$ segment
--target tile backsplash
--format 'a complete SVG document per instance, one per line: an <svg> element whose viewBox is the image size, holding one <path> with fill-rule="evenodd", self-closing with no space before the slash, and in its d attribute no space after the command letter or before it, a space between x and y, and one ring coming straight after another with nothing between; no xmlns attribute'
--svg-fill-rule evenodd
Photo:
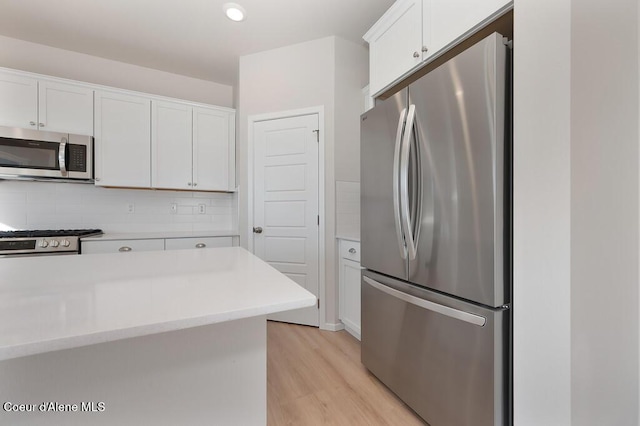
<svg viewBox="0 0 640 426"><path fill-rule="evenodd" d="M0 230L25 229L54 229L99 228L106 232L163 232L233 230L237 228L237 194L173 191L117 189L107 189L88 184L79 184L46 182L10 181L0 180ZM204 213L199 213L203 204ZM172 204L176 207L173 211Z"/></svg>
<svg viewBox="0 0 640 426"><path fill-rule="evenodd" d="M356 182L340 181L336 181L336 236L345 238L360 239L360 183Z"/></svg>

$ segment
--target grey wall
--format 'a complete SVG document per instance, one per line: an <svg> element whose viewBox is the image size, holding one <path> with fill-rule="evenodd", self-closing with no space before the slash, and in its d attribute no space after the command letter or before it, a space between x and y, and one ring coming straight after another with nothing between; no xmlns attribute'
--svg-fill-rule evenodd
<svg viewBox="0 0 640 426"><path fill-rule="evenodd" d="M234 107L233 87L216 83L129 64L11 38L0 36L0 67L4 67L97 84L205 103L228 107Z"/></svg>
<svg viewBox="0 0 640 426"><path fill-rule="evenodd" d="M638 162L639 157L638 102L638 0L610 0L605 4L600 0L572 1L571 14L571 310L571 328L572 422L576 425L638 425L638 293L639 185Z"/></svg>

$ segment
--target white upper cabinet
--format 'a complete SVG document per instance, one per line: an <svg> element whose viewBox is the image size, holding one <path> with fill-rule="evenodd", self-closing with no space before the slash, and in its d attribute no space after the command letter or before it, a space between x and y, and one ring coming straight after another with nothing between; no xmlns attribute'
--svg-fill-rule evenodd
<svg viewBox="0 0 640 426"><path fill-rule="evenodd" d="M233 191L235 186L235 112L224 110L194 107L193 112L193 179L194 189L199 190L224 191Z"/></svg>
<svg viewBox="0 0 640 426"><path fill-rule="evenodd" d="M29 77L9 72L0 72L0 125L5 126L88 135L93 135L93 90L83 86Z"/></svg>
<svg viewBox="0 0 640 426"><path fill-rule="evenodd" d="M513 4L513 0L397 0L363 37L370 45L370 93L376 96L421 66L435 58L511 8Z"/></svg>
<svg viewBox="0 0 640 426"><path fill-rule="evenodd" d="M192 107L187 105L173 102L152 101L152 143L151 147L152 161L151 167L152 173L152 186L156 188L175 189L192 189Z"/></svg>
<svg viewBox="0 0 640 426"><path fill-rule="evenodd" d="M495 18L496 13L509 6L512 1L498 0L431 0L431 8L430 25L432 32L431 46L435 52L461 41L462 37L478 29Z"/></svg>
<svg viewBox="0 0 640 426"><path fill-rule="evenodd" d="M37 75L9 69L0 69L0 126L15 127L94 136L95 150L94 172L96 185L114 187L149 188L228 192L235 190L235 110L150 95L79 82L75 84L55 77Z"/></svg>
<svg viewBox="0 0 640 426"><path fill-rule="evenodd" d="M38 127L41 130L86 135L93 135L93 90L85 87L52 81L40 80L38 90L39 94L38 99L39 108Z"/></svg>
<svg viewBox="0 0 640 426"><path fill-rule="evenodd" d="M95 96L95 171L96 185L105 186L151 188L151 100L147 98L112 92L106 92L96 91Z"/></svg>
<svg viewBox="0 0 640 426"><path fill-rule="evenodd" d="M235 172L235 113L224 109L193 107L180 103L152 101L152 187L168 189L189 189L203 191L233 191Z"/></svg>
<svg viewBox="0 0 640 426"><path fill-rule="evenodd" d="M4 126L36 129L38 117L38 89L37 80L32 78L20 76L8 73L0 73L0 125Z"/></svg>
<svg viewBox="0 0 640 426"><path fill-rule="evenodd" d="M423 43L423 3L427 3L431 0L398 0L375 25L365 34L364 39L369 43L370 51L370 70L376 70L370 73L370 93L376 93L388 85L400 76L411 70L422 61L422 48L428 44L428 37ZM428 12L428 4L424 11Z"/></svg>

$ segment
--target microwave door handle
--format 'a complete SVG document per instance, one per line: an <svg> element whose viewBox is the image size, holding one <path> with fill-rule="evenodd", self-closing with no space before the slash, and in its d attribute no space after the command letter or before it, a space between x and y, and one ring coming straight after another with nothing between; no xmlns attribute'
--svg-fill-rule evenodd
<svg viewBox="0 0 640 426"><path fill-rule="evenodd" d="M406 122L400 158L400 202L401 222L407 245L408 256L410 260L415 260L417 253L417 249L411 225L411 214L409 202L409 164L411 148L411 136L413 133L413 129L415 118L415 105L411 104L409 107Z"/></svg>
<svg viewBox="0 0 640 426"><path fill-rule="evenodd" d="M66 165L66 154L67 140L66 138L62 138L59 148L58 156L60 171L64 176L67 172Z"/></svg>
<svg viewBox="0 0 640 426"><path fill-rule="evenodd" d="M394 150L393 171L393 191L394 213L394 219L398 244L401 256L404 259L408 258L405 244L405 239L401 222L400 184L400 156L402 143L403 127L404 127L407 110L405 107L401 112L398 124Z"/></svg>

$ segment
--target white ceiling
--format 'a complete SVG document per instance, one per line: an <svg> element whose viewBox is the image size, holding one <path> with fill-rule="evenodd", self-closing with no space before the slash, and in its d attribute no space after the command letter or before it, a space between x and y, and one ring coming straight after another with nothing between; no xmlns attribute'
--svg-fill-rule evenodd
<svg viewBox="0 0 640 426"><path fill-rule="evenodd" d="M0 0L0 35L180 74L231 85L237 80L238 56L249 54L332 35L337 35L364 45L361 37L394 1L392 0L233 0L247 10L247 19L239 24L226 18L222 9L225 0Z"/></svg>

